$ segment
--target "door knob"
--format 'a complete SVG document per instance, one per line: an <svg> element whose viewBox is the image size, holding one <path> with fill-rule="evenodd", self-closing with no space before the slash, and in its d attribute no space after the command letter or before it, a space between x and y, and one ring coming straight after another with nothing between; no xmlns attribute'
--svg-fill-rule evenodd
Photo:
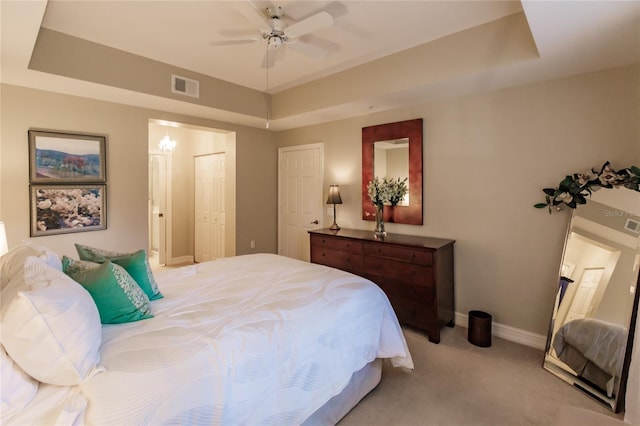
<svg viewBox="0 0 640 426"><path fill-rule="evenodd" d="M163 216L163 213L159 213L158 216L160 218L164 217Z"/></svg>
<svg viewBox="0 0 640 426"><path fill-rule="evenodd" d="M319 221L317 220L313 220L315 221L311 222L311 224L319 224Z"/></svg>

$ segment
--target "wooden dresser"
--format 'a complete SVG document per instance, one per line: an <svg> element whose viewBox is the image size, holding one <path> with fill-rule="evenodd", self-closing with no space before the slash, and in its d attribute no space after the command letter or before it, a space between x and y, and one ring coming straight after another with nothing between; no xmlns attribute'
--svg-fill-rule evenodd
<svg viewBox="0 0 640 426"><path fill-rule="evenodd" d="M454 326L454 291L453 252L454 240L393 234L389 234L382 240L375 239L373 231L342 229L338 231L322 229L310 231L311 262L341 269L364 277L376 283L387 295L401 323L411 326L426 332L431 342L440 343L440 329L445 325Z"/></svg>

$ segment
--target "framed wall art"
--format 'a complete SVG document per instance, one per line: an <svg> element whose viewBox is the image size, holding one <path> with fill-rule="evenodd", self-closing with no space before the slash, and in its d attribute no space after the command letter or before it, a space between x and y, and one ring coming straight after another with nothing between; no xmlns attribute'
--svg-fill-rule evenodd
<svg viewBox="0 0 640 426"><path fill-rule="evenodd" d="M38 236L106 229L106 184L71 184L69 185L31 185L30 193L31 211L31 236Z"/></svg>
<svg viewBox="0 0 640 426"><path fill-rule="evenodd" d="M106 136L100 135L67 133L41 130L28 130L29 148L30 182L46 184L63 183L106 183Z"/></svg>

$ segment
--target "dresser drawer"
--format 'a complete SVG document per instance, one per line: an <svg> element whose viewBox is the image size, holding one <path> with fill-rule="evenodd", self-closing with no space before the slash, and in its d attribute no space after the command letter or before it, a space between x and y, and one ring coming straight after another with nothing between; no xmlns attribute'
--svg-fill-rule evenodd
<svg viewBox="0 0 640 426"><path fill-rule="evenodd" d="M435 315L435 311L417 302L410 301L393 297L388 297L393 307L400 322L422 329L429 330L437 326L437 318ZM439 335L437 339L439 341Z"/></svg>
<svg viewBox="0 0 640 426"><path fill-rule="evenodd" d="M366 272L374 276L387 277L394 277L395 280L417 285L433 287L434 281L433 267L416 264L413 264L401 261L380 257L370 256L364 255L363 267Z"/></svg>
<svg viewBox="0 0 640 426"><path fill-rule="evenodd" d="M313 249L328 249L346 252L356 254L362 254L362 243L348 239L315 235L310 235L310 243Z"/></svg>
<svg viewBox="0 0 640 426"><path fill-rule="evenodd" d="M430 266L433 265L433 252L426 250L421 250L413 248L408 248L397 246L386 246L382 244L370 243L364 243L364 254L367 255L383 257L409 262L417 264Z"/></svg>
<svg viewBox="0 0 640 426"><path fill-rule="evenodd" d="M311 251L311 262L328 266L343 270L357 274L361 274L363 266L362 263L362 257L360 254L348 253L336 250L333 250L321 247L313 247Z"/></svg>
<svg viewBox="0 0 640 426"><path fill-rule="evenodd" d="M417 302L428 307L432 306L434 302L434 294L433 289L427 286L409 284L391 277L372 276L365 274L367 278L375 282L387 295L391 299L402 299Z"/></svg>

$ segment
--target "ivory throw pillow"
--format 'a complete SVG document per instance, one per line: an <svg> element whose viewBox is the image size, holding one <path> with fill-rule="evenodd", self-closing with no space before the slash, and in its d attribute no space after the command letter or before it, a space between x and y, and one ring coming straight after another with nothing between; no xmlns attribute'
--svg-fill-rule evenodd
<svg viewBox="0 0 640 426"><path fill-rule="evenodd" d="M50 266L61 271L62 268L60 256L45 247L34 244L27 240L25 240L22 245L15 247L0 257L0 287L1 291L0 304L0 315L4 312L13 299L20 290L25 289L24 274L24 267L25 259L30 256L36 256Z"/></svg>
<svg viewBox="0 0 640 426"><path fill-rule="evenodd" d="M13 361L32 377L38 381L55 385L66 386L79 384L103 369L99 367L102 332L99 314L94 302L86 290L63 273L49 266L38 257L28 257L24 264L24 279L28 290L20 290L2 317L2 343Z"/></svg>
<svg viewBox="0 0 640 426"><path fill-rule="evenodd" d="M35 396L38 389L38 382L29 376L11 359L2 346L0 346L0 388L3 392L0 392L0 423L4 424L22 409L27 406Z"/></svg>
<svg viewBox="0 0 640 426"><path fill-rule="evenodd" d="M151 269L146 252L142 249L132 253L120 253L91 247L79 244L75 244L76 249L81 260L103 263L109 260L114 263L123 267L138 284L149 298L151 300L156 300L164 297L159 290Z"/></svg>

